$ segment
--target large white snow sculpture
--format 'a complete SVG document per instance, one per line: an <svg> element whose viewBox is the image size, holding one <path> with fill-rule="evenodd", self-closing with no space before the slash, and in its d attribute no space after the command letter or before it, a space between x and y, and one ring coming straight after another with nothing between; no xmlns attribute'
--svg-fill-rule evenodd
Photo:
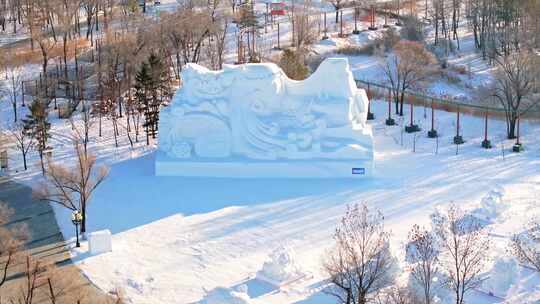
<svg viewBox="0 0 540 304"><path fill-rule="evenodd" d="M357 88L347 60L343 58L333 58L325 60L311 77L303 81L290 80L276 64L248 64L235 66L225 65L222 71L212 71L195 64L187 64L182 73L183 85L176 93L170 105L161 109L159 147L156 158L156 175L235 177L357 177L371 174L373 157L371 128L366 123L368 101L365 91Z"/></svg>

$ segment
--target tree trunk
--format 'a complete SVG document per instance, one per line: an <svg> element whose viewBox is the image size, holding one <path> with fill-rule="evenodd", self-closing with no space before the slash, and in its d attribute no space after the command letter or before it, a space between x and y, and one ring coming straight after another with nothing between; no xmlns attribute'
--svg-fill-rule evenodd
<svg viewBox="0 0 540 304"><path fill-rule="evenodd" d="M26 154L24 151L22 154L23 158L23 163L25 172L27 169L27 163Z"/></svg>
<svg viewBox="0 0 540 304"><path fill-rule="evenodd" d="M80 231L82 235L83 234L86 232L86 204L85 202L81 202L81 207L82 219Z"/></svg>
<svg viewBox="0 0 540 304"><path fill-rule="evenodd" d="M510 139L514 139L516 138L515 131L516 131L517 117L510 117L508 121L507 138Z"/></svg>
<svg viewBox="0 0 540 304"><path fill-rule="evenodd" d="M402 116L403 116L404 99L405 95L405 91L404 90L401 92L400 99L400 108L399 115Z"/></svg>

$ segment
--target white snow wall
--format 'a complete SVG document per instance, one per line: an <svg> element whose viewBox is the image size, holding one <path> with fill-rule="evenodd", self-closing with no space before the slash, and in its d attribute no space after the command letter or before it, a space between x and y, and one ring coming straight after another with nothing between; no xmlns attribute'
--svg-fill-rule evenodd
<svg viewBox="0 0 540 304"><path fill-rule="evenodd" d="M347 60L343 58L329 58L324 61L313 75L303 81L290 80L277 65L269 63L259 64L225 65L223 70L211 71L196 64L188 64L182 71L182 85L173 98L169 106L163 107L160 114L159 137L159 147L156 157L156 175L234 177L298 177L323 178L344 177L349 178L370 175L372 170L373 154L371 127L366 124L368 101L365 91L357 88Z"/></svg>

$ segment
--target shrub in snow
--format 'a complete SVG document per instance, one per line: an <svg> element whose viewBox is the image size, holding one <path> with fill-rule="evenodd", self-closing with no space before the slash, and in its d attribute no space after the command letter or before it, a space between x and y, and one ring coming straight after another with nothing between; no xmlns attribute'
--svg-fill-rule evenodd
<svg viewBox="0 0 540 304"><path fill-rule="evenodd" d="M294 260L294 251L291 249L284 246L281 246L271 253L269 261L264 262L262 269L257 272L257 278L275 285L279 285L288 281L294 280L304 276L304 275Z"/></svg>
<svg viewBox="0 0 540 304"><path fill-rule="evenodd" d="M519 267L518 263L514 258L506 257L499 257L495 262L491 270L490 270L488 279L483 283L484 288L498 296L505 297L508 291L512 285L518 282L519 278Z"/></svg>
<svg viewBox="0 0 540 304"><path fill-rule="evenodd" d="M516 234L512 237L510 246L512 251L518 260L523 263L530 265L540 272L540 221L532 221L524 231L518 234Z"/></svg>
<svg viewBox="0 0 540 304"><path fill-rule="evenodd" d="M208 292L201 304L249 304L251 298L247 294L247 290L236 291L230 288L221 287L217 287Z"/></svg>

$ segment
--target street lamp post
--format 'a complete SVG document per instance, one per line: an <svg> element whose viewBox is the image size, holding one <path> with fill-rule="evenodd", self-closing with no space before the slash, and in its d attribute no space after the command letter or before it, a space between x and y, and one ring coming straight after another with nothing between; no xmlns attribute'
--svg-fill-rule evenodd
<svg viewBox="0 0 540 304"><path fill-rule="evenodd" d="M75 226L76 232L76 247L80 247L79 236L79 230L78 228L81 223L82 223L83 217L80 211L77 210L72 213L72 222Z"/></svg>

